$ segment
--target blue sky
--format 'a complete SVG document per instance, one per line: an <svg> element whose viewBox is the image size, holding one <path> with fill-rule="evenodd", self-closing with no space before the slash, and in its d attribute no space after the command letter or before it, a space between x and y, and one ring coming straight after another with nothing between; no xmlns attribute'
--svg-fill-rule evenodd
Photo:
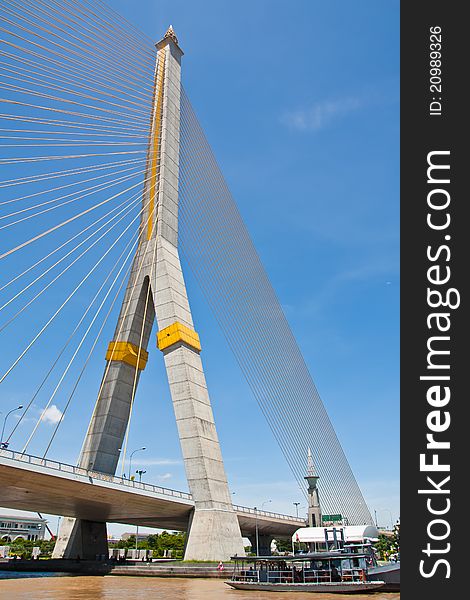
<svg viewBox="0 0 470 600"><path fill-rule="evenodd" d="M394 519L399 518L399 269L399 2L395 0L329 1L239 1L109 0L109 4L157 42L171 22L183 47L183 83L257 247L372 513L377 510L379 524L390 525L390 510ZM235 502L247 506L264 506L275 511L294 513L293 502L304 500L190 273L186 275L195 322L204 346L203 358L227 472ZM147 469L145 480L177 489L187 489L162 359L154 346L138 392L128 448L147 447L134 457L135 466ZM51 457L75 463L103 367L99 360L89 368L77 402L67 417L51 453ZM10 395L8 405L26 400L20 392ZM112 524L110 531L118 533L131 528Z"/></svg>

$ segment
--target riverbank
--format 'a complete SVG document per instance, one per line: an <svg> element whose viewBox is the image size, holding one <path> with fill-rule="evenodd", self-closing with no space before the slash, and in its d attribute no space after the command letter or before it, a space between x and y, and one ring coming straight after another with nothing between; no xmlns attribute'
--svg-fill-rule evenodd
<svg viewBox="0 0 470 600"><path fill-rule="evenodd" d="M93 561L57 559L50 559L46 560L11 560L0 563L0 571L11 572L39 572L46 573L51 572L95 576L101 576L108 575L162 577L195 578L214 578L223 579L231 576L233 567L231 564L225 565L223 571L217 570L217 563L185 563L176 561L154 562L127 561L122 563L107 561Z"/></svg>

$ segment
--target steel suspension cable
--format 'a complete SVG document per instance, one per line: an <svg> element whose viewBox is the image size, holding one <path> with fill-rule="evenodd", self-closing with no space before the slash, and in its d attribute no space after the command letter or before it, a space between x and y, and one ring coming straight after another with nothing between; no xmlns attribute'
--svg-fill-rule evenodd
<svg viewBox="0 0 470 600"><path fill-rule="evenodd" d="M138 214L112 244L84 277L50 318L21 353L14 361L7 370L0 378L0 384L1 384L22 359L32 346L52 322L74 295L87 280L101 263L134 222L139 216Z"/></svg>
<svg viewBox="0 0 470 600"><path fill-rule="evenodd" d="M110 272L102 284L67 340L56 357L51 367L37 389L6 441L9 441L24 417L47 380L64 352L95 302L111 275L112 271ZM131 264L123 278L114 298L111 306L107 314L104 322L95 340L95 345L108 318L111 312L115 302L130 271L132 264ZM116 279L124 267L135 248L140 241L145 230L142 228L137 233L137 238L133 244L127 256L123 262ZM119 263L122 256L129 244L128 244L116 262ZM142 215L146 207L146 204L141 210L139 214Z"/></svg>
<svg viewBox="0 0 470 600"><path fill-rule="evenodd" d="M122 264L117 276L112 284L94 315L61 376L52 393L25 445L22 450L23 455L25 453L27 448L35 434L47 410L50 406L59 388L66 376L88 335L102 308L111 291L113 286L122 270L123 269L132 250L132 247L131 250ZM114 264L106 280L107 281L116 267L119 263L131 244L133 239L132 237ZM138 232L136 236L138 239ZM103 286L99 289L101 290Z"/></svg>
<svg viewBox="0 0 470 600"><path fill-rule="evenodd" d="M23 420L44 385L47 381L61 357L86 317L86 316L91 309L110 277L114 269L112 269L96 293L70 335L62 347L48 371L37 388L22 414L18 420L6 441L8 443ZM22 449L25 451L27 446Z"/></svg>
<svg viewBox="0 0 470 600"><path fill-rule="evenodd" d="M132 126L126 126L101 125L98 123L88 123L81 121L67 121L56 119L50 119L35 117L28 115L15 115L3 113L0 113L0 119L5 120L16 121L28 123L34 123L40 125L52 125L57 127L61 127L75 129L83 129L88 132L91 130L95 132L105 132L117 135L131 132L134 134L140 131L148 134L148 129ZM27 106L35 108L34 105L25 105Z"/></svg>
<svg viewBox="0 0 470 600"><path fill-rule="evenodd" d="M85 9L95 15L96 4L100 6L100 14L107 13L113 17L108 19L108 22L113 24L114 31L124 31L126 35L136 40L137 43L144 48L148 47L153 50L154 42L151 38L138 29L136 26L126 19L118 12L114 10L106 3L100 0L95 0L91 2L88 0L81 0L81 4L84 5ZM120 26L116 27L116 21L123 23L123 27ZM134 33L130 33L132 29Z"/></svg>
<svg viewBox="0 0 470 600"><path fill-rule="evenodd" d="M62 84L79 86L79 88L94 92L98 95L107 98L114 98L144 108L150 105L147 99L145 101L133 95L128 93L123 97L123 91L117 88L100 83L99 88L95 79L83 77L79 80L74 76L67 77L61 70L51 68L50 65L45 66L33 61L27 60L23 58L20 63L26 65L23 67L13 63L4 63L0 67L3 71L7 71L18 75L22 80L26 79L34 81L48 82L51 88L55 89ZM4 56L18 62L18 57L10 53L0 52L0 56ZM94 87L86 84L93 83ZM132 97L132 101L127 99Z"/></svg>
<svg viewBox="0 0 470 600"><path fill-rule="evenodd" d="M124 93L132 92L131 97L135 97L136 94L146 99L150 96L148 92L143 92L136 88L125 84L122 80L116 81L105 76L101 73L93 69L80 69L80 63L76 66L68 64L64 64L64 62L50 57L5 39L0 39L0 44L3 44L17 51L39 59L41 62L34 64L44 64L51 70L64 73L75 77L79 81L82 79L86 81L92 81L96 84L98 83L104 87L110 89ZM21 38L23 41L28 42L28 38ZM22 62L23 57L15 59ZM51 64L56 65L58 68L51 67ZM117 82L121 87L115 88ZM47 47L42 49L47 51ZM65 58L59 55L59 58Z"/></svg>
<svg viewBox="0 0 470 600"><path fill-rule="evenodd" d="M32 211L45 206L49 206L49 208L38 212L13 222L0 226L0 230L10 227L26 220L61 207L65 205L79 200L114 186L115 185L129 180L143 173L142 167L131 167L131 168L92 178L82 181L95 181L101 178L114 177L111 181L102 181L97 184L77 190L50 200L44 201L31 206L14 211L5 215L0 216L0 221L22 214ZM44 191L29 195L29 197L44 193L48 193L54 190L44 190ZM132 173L115 177L116 175L129 170L133 171ZM64 202L59 202L67 198L72 198ZM82 195L82 191L90 192ZM78 185L75 183L64 187L68 187L71 185Z"/></svg>
<svg viewBox="0 0 470 600"><path fill-rule="evenodd" d="M127 48L133 57L137 55L143 64L145 64L144 56L147 56L147 62L153 60L156 53L152 40L150 43L136 39L131 33L128 26L125 30L118 30L113 24L114 22L103 18L103 10L99 16L94 11L95 6L91 5L85 6L81 10L78 6L84 2L77 3L73 3L66 0L62 3L55 0L50 0L48 8L60 17L64 17L72 23L80 32L87 31L90 35L91 39L102 39L107 46L121 48ZM65 6L69 7L68 16L62 8ZM57 6L58 10L52 9L52 6ZM77 19L73 19L70 15L77 16Z"/></svg>
<svg viewBox="0 0 470 600"><path fill-rule="evenodd" d="M61 414L59 421L56 426L45 450L42 458L45 459L53 442L68 409L82 377L105 326L111 313L117 299L130 271L132 264L131 262L123 277L120 285L113 299L109 309L97 334L90 350L77 379ZM122 269L127 263L128 257L122 264ZM114 282L111 287L112 290Z"/></svg>
<svg viewBox="0 0 470 600"><path fill-rule="evenodd" d="M298 422L295 431L299 432L303 434L302 441L306 439L308 444L308 432L305 431L304 420L310 421L312 417L312 409L321 402L315 389L313 382L309 380L308 372L290 332L290 337L278 339L278 344L273 338L272 333L267 333L266 325L267 313L261 322L257 322L252 323L253 330L258 332L258 341L253 345L260 348L259 344L262 343L262 347L265 352L269 347L269 359L274 361L270 367L268 362L264 360L263 367L263 372L272 374L273 370L272 365L277 365L278 368L281 367L281 374L286 368L286 357L292 352L281 352L273 351L273 346L275 350L286 347L286 342L289 342L288 346L292 346L292 341L298 351L292 355L297 357L294 363L291 362L291 367L292 375L298 378L301 376L301 384L297 384L290 388L284 384L282 386L279 380L276 384L280 397L292 397L292 390L297 389L298 402L299 400L302 406L306 407L310 406L310 411L306 413L305 408L301 412L303 421ZM208 275L208 271L214 271L215 267L213 265L207 264L207 260L204 259L205 253L211 250L204 251L202 249L198 256L195 246L197 244L201 246L201 239L204 239L204 231L201 230L200 217L202 212L202 219L206 228L208 224L209 215L205 213L210 209L201 204L201 197L192 199L193 205L185 206L185 202L190 202L191 198L188 199L188 192L184 190L184 185L182 182L181 191L180 209L181 223L181 245L185 255L190 254L189 249L199 257L200 265L193 265L193 270L199 270L204 272L204 280L207 284ZM345 512L351 513L355 513L349 522L364 518L369 519L370 516L364 503L365 510L360 510L359 506L364 502L350 470L349 465L344 466L347 462L342 451L337 448L340 448L335 435L331 436L332 427L327 418L324 408L319 414L320 421L317 414L311 425L318 428L318 424L322 424L327 433L329 430L328 439L328 444L322 444L331 447L330 453L338 464L339 460L339 469L345 476L346 482L342 484L343 490L345 487L349 491L354 492L354 507L352 508L345 505ZM334 478L335 466L327 465L328 467L325 471L324 461L331 462L331 457L325 456L322 460L322 470L324 474L323 485L324 489L329 491L327 495L331 497L332 492L337 492L339 489L338 485ZM237 311L233 314L240 314L239 319L245 320L245 325L242 329L242 335L246 335L250 328L246 326L246 319L252 319L256 314L253 308L257 295L259 296L259 285L256 292L252 297L251 304L246 306L246 314L240 313L239 300L237 304ZM220 224L226 225L225 221L227 216L223 211L226 207L220 208L220 192L217 201L210 208L211 211L219 211L218 229L213 229L209 231L209 235L215 236L214 231L217 231L217 235L220 235ZM230 256L233 260L233 254L234 250L232 242L229 241L228 246L226 242L223 248L225 255L221 259L220 252L216 256L215 260L219 259L224 265L227 271L233 276L233 264L228 267L226 256ZM226 287L227 281L222 281L226 285L222 285L220 274L218 272L217 282L218 288L209 287L209 296L216 297L223 294L225 289L231 290ZM243 267L239 273L243 274L249 266L256 263L256 259L251 256L251 251L252 245L250 245L249 261L246 256L239 262ZM251 338L243 337L239 335L238 337L233 335L234 330L233 328L234 324L240 335L240 329L238 325L237 318L232 318L231 322L232 328L229 332L227 337L231 337L233 340L242 339L246 340ZM184 153L188 151L184 147L184 141L181 146L182 158L182 169L180 172L181 179L184 180L184 174L185 160L188 160L188 156ZM188 212L188 221L191 221L191 233L194 237L189 236L189 224L187 230L184 226L184 213L186 209ZM248 344L243 347L243 353L235 347L234 349L243 364L243 357L248 352L247 348ZM214 311L220 322L224 320L220 313L221 309L220 306L213 306ZM318 446L318 455L323 455L321 444L311 444L316 450ZM246 245L246 241L244 238L236 237L237 241L240 246ZM189 108L184 106L184 101L183 99L182 108L183 122L185 110L189 110ZM299 472L296 478L299 480L303 479L303 472ZM307 402L306 391L310 390L310 394L311 400ZM184 122L182 125L182 141L187 134L184 133ZM212 164L205 170L210 171L217 167ZM286 411L279 413L283 417L277 421L285 419ZM207 193L207 187L205 187L206 194L203 198L204 202L210 194ZM284 328L283 335L290 331L286 323L287 329ZM278 302L274 295L272 299L274 303L278 305ZM284 324L285 318L282 313L282 309L279 308ZM223 234L231 233L229 228L233 225L228 226L229 231L223 231ZM199 273L200 276L196 278L201 285L201 273ZM258 387L255 394L259 396L260 388ZM200 159L198 165L199 168L204 161ZM284 366L279 360L284 356ZM240 275L241 278L238 283L243 282L247 284ZM312 398L316 398L314 405L312 405ZM288 375L288 381L291 381L292 377ZM236 295L236 290L229 293ZM345 493L339 495L344 499ZM190 181L190 185L194 185L194 181ZM225 299L225 302L231 302L230 297L229 300ZM251 359L254 355L250 352ZM287 360L292 362L292 357ZM236 251L238 253L240 249L238 247ZM239 230L236 234L239 237ZM279 411L279 404L276 410ZM228 250L232 246L232 251ZM235 258L236 263L239 258ZM221 268L219 263L217 268ZM279 338L276 334L274 338ZM207 172L203 174L208 176ZM284 442L282 446L286 446ZM328 502L328 498L324 499ZM204 167L201 171L204 172ZM235 238L235 233L232 234ZM262 355L262 350L259 354ZM270 402L274 401L271 398ZM338 467L335 471L338 472ZM256 355L254 357L256 362ZM318 413L318 406L316 410Z"/></svg>
<svg viewBox="0 0 470 600"><path fill-rule="evenodd" d="M273 419L272 415L266 414L266 415L268 418L268 422L270 422L272 426L273 425L272 421ZM303 485L303 481L300 479L298 479L300 485L302 489L304 489L302 483ZM269 362L266 368L265 366L265 368L268 372L270 366ZM325 485L329 486L330 485L327 480L324 484ZM220 292L220 287L216 287L217 291ZM281 447L285 448L284 444L281 443ZM275 430L276 428L278 433L279 433L279 429L275 426ZM287 412L287 417L289 417L289 412ZM203 235L203 233L199 231L199 233ZM209 298L209 302L211 299L212 298ZM240 333L239 331L235 333ZM263 394L266 392L262 392ZM286 414L285 410L284 413L285 414ZM260 401L262 398L261 396ZM244 353L247 354L247 352ZM249 262L248 264L250 264ZM280 433L282 434L282 432ZM280 436L282 437L282 435ZM232 275L233 277L233 274ZM219 294L220 296L220 293ZM299 458L300 460L300 457ZM288 461L289 463L289 460Z"/></svg>
<svg viewBox="0 0 470 600"><path fill-rule="evenodd" d="M119 92L117 89L102 84L98 88L95 80L83 77L79 80L75 78L65 76L62 72L57 69L53 69L49 65L45 66L39 63L22 58L20 62L28 67L28 68L9 63L0 64L0 69L16 75L22 80L27 79L31 81L38 81L41 83L45 83L53 89L66 89L60 87L60 83L75 86L79 89L84 89L105 97L110 98L119 99L130 104L144 108L149 106L150 100L142 100L128 93L123 97L122 93L109 93L107 89ZM18 57L10 53L0 52L0 55L19 61ZM87 85L85 81L94 82L94 87ZM134 98L134 100L128 100L128 98ZM36 69L31 69L32 65ZM60 75L55 74L60 72Z"/></svg>
<svg viewBox="0 0 470 600"><path fill-rule="evenodd" d="M0 292L5 289L32 270L66 246L85 233L90 229L97 226L99 222L100 222L108 217L128 203L128 199L125 199L124 201L109 211L109 212L93 222L85 228L79 230L79 232L70 237L64 242L20 273L16 275L6 283L0 287ZM81 242L75 249L83 243Z"/></svg>
<svg viewBox="0 0 470 600"><path fill-rule="evenodd" d="M66 60L70 62L77 62L77 60L71 59L70 55L77 57L77 59L90 65L102 68L103 64L103 60L95 60L89 56L97 56L97 53L91 53L82 47L80 52L51 40L51 36L57 37L55 33L48 30L44 32L50 35L46 37L35 31L21 25L11 20L4 16L2 21L9 24L27 34L31 34L42 41L68 53L66 55L62 55L51 48L34 42L30 38L26 38L13 31L0 26L0 31L23 40L26 39L32 45L38 46L55 55L59 55ZM120 61L115 56L113 61L108 61L107 64L110 74L114 74L118 77L125 76L129 82L135 81L142 85L143 89L147 87L145 83L146 72L138 68L144 76L135 75L117 66ZM75 46L77 45L67 39L69 45ZM26 17L19 17L24 20Z"/></svg>
<svg viewBox="0 0 470 600"><path fill-rule="evenodd" d="M58 229L91 212L120 196L127 191L128 191L143 184L140 182L123 191L122 191L75 215L41 233L0 255L0 260L1 260L20 250L34 242L50 234Z"/></svg>
<svg viewBox="0 0 470 600"><path fill-rule="evenodd" d="M31 287L45 276L67 258L74 253L87 242L100 232L104 228L115 220L120 214L124 213L123 217L117 222L119 222L129 214L133 209L135 205L138 201L137 194L125 201L126 206L116 214L109 218L105 223L95 230L63 256L50 266L27 285L23 287L9 300L0 307L0 312L12 302L25 293ZM26 305L11 318L7 323L0 327L0 332L27 307L53 284L58 279L70 269L77 260L83 256L82 254L62 271L46 286ZM15 279L19 278L23 274L19 274ZM92 247L93 246L89 246L85 253ZM95 225L96 223L91 224Z"/></svg>
<svg viewBox="0 0 470 600"><path fill-rule="evenodd" d="M218 287L217 289L219 289Z"/></svg>
<svg viewBox="0 0 470 600"><path fill-rule="evenodd" d="M93 61L90 66L85 65L83 60L71 59L69 55L58 52L48 47L33 41L29 38L0 26L0 31L30 45L49 53L62 60L61 61L42 55L44 58L49 60L56 64L64 66L70 71L83 71L87 74L95 75L99 81L104 81L110 83L114 82L112 78L105 75L94 67ZM124 85L121 78L120 82L122 86L136 93L141 89L144 90L149 88L143 77L141 79L133 78L126 73L126 81L128 85ZM37 53L27 48L22 48L14 43L2 38L0 42L10 46L19 48L33 55ZM104 65L100 64L98 66L102 67ZM141 95L146 95L141 91ZM67 53L67 48L64 49Z"/></svg>
<svg viewBox="0 0 470 600"><path fill-rule="evenodd" d="M0 81L0 88L6 89L8 91L12 91L34 96L41 98L50 100L61 103L82 107L104 113L116 115L120 117L126 117L126 121L141 124L145 123L148 120L136 115L104 108L90 104L75 101L67 98L39 92L31 88L23 87L7 83L1 80ZM145 115L145 111L138 111L139 114ZM120 106L120 107L130 111L130 108ZM94 118L99 119L100 115L96 115ZM109 102L105 104L114 104ZM40 86L44 88L48 86ZM100 102L104 102L103 100L99 100ZM85 113L78 113L83 115ZM89 115L90 118L93 118Z"/></svg>
<svg viewBox="0 0 470 600"><path fill-rule="evenodd" d="M77 167L60 171L49 172L31 176L21 177L13 179L0 181L0 188L36 183L40 181L54 179L62 177L70 177L90 172L103 170L111 168L117 165L124 165L135 164L147 160L144 158L134 158L130 160L111 162L104 164L97 164L81 167ZM1 204L6 204L9 202L7 201Z"/></svg>
<svg viewBox="0 0 470 600"><path fill-rule="evenodd" d="M19 197L14 198L6 201L0 202L0 206L29 199L40 195L79 185L100 179L113 176L137 168L137 165L133 165L126 168L121 168L110 173L103 174L90 178L88 178L77 181L52 188L49 188ZM56 200L52 200L46 202L40 203L32 207L25 208L10 215L16 214L37 208L51 202ZM0 221L7 217L4 215L0 216ZM143 160L139 161L143 163Z"/></svg>
<svg viewBox="0 0 470 600"><path fill-rule="evenodd" d="M117 222L112 225L100 236L91 244L69 264L48 283L34 296L5 322L0 328L0 333L4 330L48 289L67 272L86 254L104 238L118 223L122 221L133 208L133 203L131 203L131 207ZM2 309L8 305L23 293L23 289L2 307ZM55 263L51 268L58 266Z"/></svg>
<svg viewBox="0 0 470 600"><path fill-rule="evenodd" d="M232 273L231 280L234 284L235 283L234 278L235 273ZM227 290L224 290L224 293L227 297L228 293ZM204 235L204 232L199 232L203 235ZM248 270L250 267L251 266L247 266ZM268 371L269 369L269 363L268 365ZM214 249L210 250L213 251L214 251ZM255 280L254 276L253 279L254 280ZM271 421L271 425L273 424ZM207 186L207 181L206 184ZM213 183L212 181L211 183Z"/></svg>
<svg viewBox="0 0 470 600"><path fill-rule="evenodd" d="M54 3L50 0L48 5L39 0L35 0L34 4L25 0L20 5L12 0L7 0L10 6L15 6L27 14L37 18L37 20L50 26L68 36L84 44L88 47L98 47L101 56L108 56L116 61L116 55L109 52L109 44L102 43L99 38L106 39L101 35L91 36L84 33L82 28L80 37L75 35L71 32L78 28L73 26L78 25L77 21L70 18L64 10L61 14L62 19L54 16L54 14L59 14L52 7ZM142 60L140 53L135 52L125 54L129 59L127 65L143 66L148 65L150 59ZM43 19L35 12L26 8L27 6L35 8L48 17ZM62 2L62 9L66 6L71 6L64 0ZM26 21L21 12L15 14ZM38 26L28 18L27 22ZM65 22L64 19L73 24L68 26ZM65 27L60 27L54 23L61 23ZM91 40L91 44L85 41L85 39ZM45 7L45 11L40 9L41 6ZM42 31L48 31L44 28L41 28ZM117 61L122 64L118 57ZM69 13L73 14L72 9ZM115 39L115 47L117 45Z"/></svg>

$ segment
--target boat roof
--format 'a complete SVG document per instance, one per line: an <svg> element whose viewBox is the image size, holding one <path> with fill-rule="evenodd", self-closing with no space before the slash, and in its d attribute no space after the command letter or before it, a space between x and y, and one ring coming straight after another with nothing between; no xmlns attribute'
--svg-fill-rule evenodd
<svg viewBox="0 0 470 600"><path fill-rule="evenodd" d="M346 542L362 542L366 540L370 540L377 541L379 534L378 529L372 525L355 525L353 526L319 527L303 527L296 530L292 536L292 542L315 542L320 543L325 542L325 529L327 529L329 533L329 538L331 541L332 535L332 530L335 528L339 537L340 531L343 530L344 540Z"/></svg>
<svg viewBox="0 0 470 600"><path fill-rule="evenodd" d="M347 553L339 551L334 552L327 552L305 553L293 555L283 555L261 556L247 556L245 557L235 556L230 559L236 561L253 562L261 561L268 562L296 561L329 560L343 560L351 558L364 558L368 555L360 553Z"/></svg>

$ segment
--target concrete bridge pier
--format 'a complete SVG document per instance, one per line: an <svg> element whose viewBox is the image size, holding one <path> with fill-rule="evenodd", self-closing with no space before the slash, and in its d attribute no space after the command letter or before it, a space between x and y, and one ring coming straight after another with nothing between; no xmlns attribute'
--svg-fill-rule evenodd
<svg viewBox="0 0 470 600"><path fill-rule="evenodd" d="M61 523L60 531L53 551L52 558L61 558L74 559L79 558L85 560L96 560L97 555L104 555L108 558L107 530L105 522L96 522L70 517L64 517Z"/></svg>
<svg viewBox="0 0 470 600"><path fill-rule="evenodd" d="M251 551L258 554L260 556L269 556L272 554L271 549L271 545L274 538L271 534L258 534L258 544L257 541L256 535L252 535L248 536L251 546ZM258 546L258 552L256 551Z"/></svg>

